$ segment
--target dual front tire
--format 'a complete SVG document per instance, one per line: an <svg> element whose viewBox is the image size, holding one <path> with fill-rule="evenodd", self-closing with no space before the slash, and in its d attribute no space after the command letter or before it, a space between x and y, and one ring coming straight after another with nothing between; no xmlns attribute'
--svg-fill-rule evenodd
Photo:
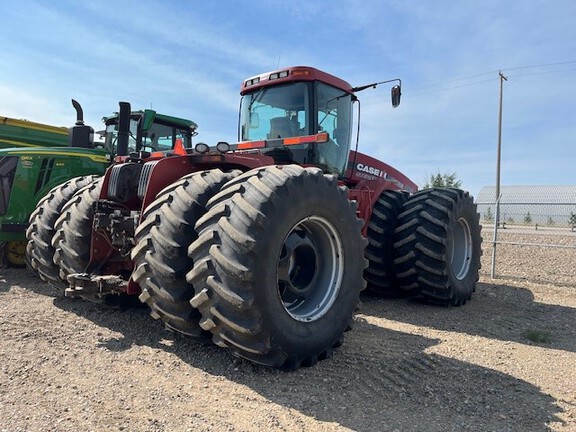
<svg viewBox="0 0 576 432"><path fill-rule="evenodd" d="M213 170L192 174L165 189L146 211L136 234L138 242L131 255L135 263L134 279L143 289L140 298L152 308L152 315L163 320L168 328L193 336L211 335L217 345L229 348L234 354L260 364L289 370L311 365L322 359L330 357L333 349L341 344L344 331L349 328L363 288L362 273L366 265L363 255L365 241L361 234L362 221L356 217L354 204L349 201L346 190L338 186L337 180L318 169L289 166L258 168L240 175Z"/></svg>
<svg viewBox="0 0 576 432"><path fill-rule="evenodd" d="M196 225L199 236L188 250L195 265L186 278L194 287L195 295L190 302L203 314L199 325L213 333L213 341L218 345L227 347L235 354L260 364L290 370L315 364L319 360L330 357L334 348L340 345L345 330L351 326L353 314L358 304L360 291L364 288L362 273L366 265L363 255L365 241L361 234L362 221L355 215L355 206L348 200L347 191L339 187L334 177L324 175L320 169L289 166L267 167L248 172L238 181L233 181L209 202L207 214Z"/></svg>

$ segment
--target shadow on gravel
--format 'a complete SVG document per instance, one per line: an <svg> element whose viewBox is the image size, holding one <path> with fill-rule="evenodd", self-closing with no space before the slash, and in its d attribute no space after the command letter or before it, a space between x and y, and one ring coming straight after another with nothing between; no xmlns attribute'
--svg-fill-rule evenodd
<svg viewBox="0 0 576 432"><path fill-rule="evenodd" d="M576 309L572 307L535 302L532 292L528 289L501 285L484 284L480 283L470 302L461 307L446 307L430 305L404 299L382 299L363 295L361 313L420 326L430 327L435 329L466 334L572 352L576 352L576 328L574 324Z"/></svg>
<svg viewBox="0 0 576 432"><path fill-rule="evenodd" d="M196 341L164 330L160 322L153 320L146 309L114 310L82 301L55 296L53 303L57 308L75 314L99 326L122 334L116 338L102 338L99 347L116 353L142 346L154 348L174 355L190 366L201 370L215 377L246 386L271 402L322 422L337 424L356 431L414 430L435 432L482 430L515 431L519 430L548 431L547 423L560 421L557 415L560 411L553 398L529 383L490 369L424 352L427 348L437 344L436 340L374 326L358 317L354 329L347 333L344 345L336 351L334 357L309 368L290 373L260 367L232 356L227 350L219 348L209 342ZM466 309L432 308L403 300L366 299L362 312L434 327L481 334L482 321L491 315L497 299L482 294L473 300L479 303L477 316L470 316ZM44 284L21 283L23 274L12 273L1 278L0 291L7 286L18 284L41 294L49 295ZM447 319L441 317L452 316L456 310L463 319ZM521 313L502 308L514 317ZM239 399L238 404L249 404L246 399ZM153 363L148 368L161 368ZM425 315L426 310L434 311Z"/></svg>
<svg viewBox="0 0 576 432"><path fill-rule="evenodd" d="M324 422L336 423L356 431L399 430L451 431L474 430L514 431L518 430L545 431L547 422L560 421L556 415L560 410L553 398L541 392L536 386L502 373L463 362L424 352L427 348L436 344L436 340L380 328L357 318L354 330L346 334L345 344L336 351L332 359L320 362L314 367L288 373L257 366L232 356L228 351L214 346L209 339L197 341L163 330L161 323L150 318L144 309L112 310L65 298L56 298L53 303L59 308L76 314L110 330L121 333L122 337L103 340L99 346L117 353L138 346L148 346L173 354L189 365L217 377L223 377L235 383L249 387L271 402Z"/></svg>
<svg viewBox="0 0 576 432"><path fill-rule="evenodd" d="M0 292L8 292L12 286L16 286L24 287L28 290L39 294L54 297L61 295L58 291L50 285L42 281L30 271L26 269L4 268L0 268Z"/></svg>

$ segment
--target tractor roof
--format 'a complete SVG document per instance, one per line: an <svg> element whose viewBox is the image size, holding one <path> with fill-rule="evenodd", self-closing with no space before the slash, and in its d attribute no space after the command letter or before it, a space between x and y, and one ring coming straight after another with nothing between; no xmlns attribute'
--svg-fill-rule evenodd
<svg viewBox="0 0 576 432"><path fill-rule="evenodd" d="M315 68L306 66L292 66L261 74L244 80L241 86L241 95L259 88L268 86L294 82L311 81L320 81L333 86L349 93L353 92L352 87L349 83L333 75L327 73Z"/></svg>
<svg viewBox="0 0 576 432"><path fill-rule="evenodd" d="M174 124L181 127L185 128L189 128L195 130L199 126L191 120L171 116L158 113L155 113L155 121L157 121ZM144 115L145 111L140 110L138 111L131 111L131 118L138 118ZM107 124L109 120L116 120L118 117L118 113L114 113L114 115L107 117L103 117L102 121Z"/></svg>

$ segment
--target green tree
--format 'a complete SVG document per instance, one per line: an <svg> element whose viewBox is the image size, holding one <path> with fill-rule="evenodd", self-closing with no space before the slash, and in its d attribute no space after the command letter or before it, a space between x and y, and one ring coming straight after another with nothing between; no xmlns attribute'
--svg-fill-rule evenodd
<svg viewBox="0 0 576 432"><path fill-rule="evenodd" d="M532 222L532 218L530 212L529 212L525 215L524 219L524 223L529 224Z"/></svg>
<svg viewBox="0 0 576 432"><path fill-rule="evenodd" d="M547 220L547 225L551 226L555 224L555 221L554 220L550 215Z"/></svg>
<svg viewBox="0 0 576 432"><path fill-rule="evenodd" d="M571 212L568 224L573 227L576 226L576 213Z"/></svg>
<svg viewBox="0 0 576 432"><path fill-rule="evenodd" d="M488 207L484 215L484 220L489 222L493 221L494 216L493 216L492 212L491 207Z"/></svg>
<svg viewBox="0 0 576 432"><path fill-rule="evenodd" d="M446 173L442 174L439 173L430 175L429 179L426 182L423 187L423 189L438 187L449 187L460 188L462 184L462 181L457 179L457 174L454 172L450 174Z"/></svg>

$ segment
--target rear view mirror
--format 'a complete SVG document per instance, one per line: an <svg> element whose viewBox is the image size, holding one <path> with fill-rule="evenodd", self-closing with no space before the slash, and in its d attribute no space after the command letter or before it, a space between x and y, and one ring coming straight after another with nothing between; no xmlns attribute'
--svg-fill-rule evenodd
<svg viewBox="0 0 576 432"><path fill-rule="evenodd" d="M257 129L259 126L259 114L255 112L251 112L250 115L250 123L249 125L250 129Z"/></svg>
<svg viewBox="0 0 576 432"><path fill-rule="evenodd" d="M401 87L398 85L396 85L392 87L391 92L391 96L392 106L395 108L399 106L400 105L401 93Z"/></svg>

